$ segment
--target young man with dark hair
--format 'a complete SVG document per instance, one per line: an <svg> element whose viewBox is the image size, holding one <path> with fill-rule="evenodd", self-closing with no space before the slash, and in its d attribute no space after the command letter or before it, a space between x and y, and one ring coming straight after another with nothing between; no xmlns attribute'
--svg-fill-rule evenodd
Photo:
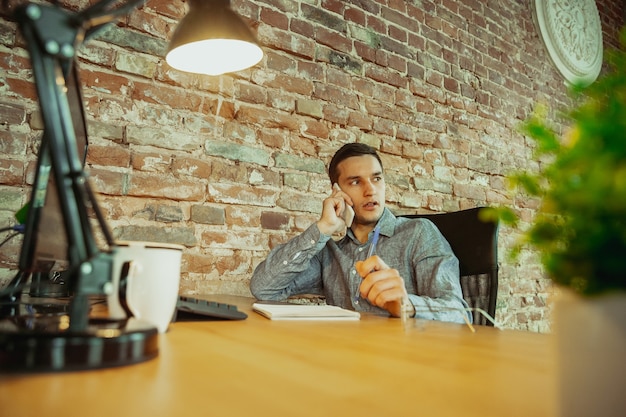
<svg viewBox="0 0 626 417"><path fill-rule="evenodd" d="M354 310L400 317L403 310L413 317L464 323L464 317L471 318L464 310L467 306L460 288L458 261L447 242L433 223L425 219L410 219L394 216L385 206L385 185L382 162L376 150L365 144L350 143L341 147L332 158L329 167L329 175L332 186L331 195L324 200L320 219L301 234L272 250L266 259L257 266L252 277L250 287L254 296L261 300L283 300L297 294L317 294L325 296L327 303ZM344 214L350 205L354 212L354 219L345 236L339 240L332 239L333 235L346 229ZM366 257L375 234L379 234L374 254Z"/></svg>

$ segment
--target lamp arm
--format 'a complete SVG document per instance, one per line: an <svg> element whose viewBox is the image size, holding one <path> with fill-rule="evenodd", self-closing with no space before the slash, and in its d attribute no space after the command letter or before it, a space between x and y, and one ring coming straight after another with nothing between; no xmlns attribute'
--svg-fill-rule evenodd
<svg viewBox="0 0 626 417"><path fill-rule="evenodd" d="M77 13L77 18L85 31L85 40L94 36L98 31L112 22L117 20L121 17L126 15L131 11L143 4L147 0L130 0L122 2L118 0L101 0L101 1Z"/></svg>
<svg viewBox="0 0 626 417"><path fill-rule="evenodd" d="M66 80L75 69L76 51L89 35L100 29L120 15L143 1L134 0L112 9L108 6L118 2L114 0L104 0L79 13L72 12L58 7L31 3L19 7L16 11L16 18L29 50L44 127L44 132L38 158L37 170L29 215L38 216L39 210L44 206L49 176L53 175L68 243L69 276L74 294L70 304L70 329L80 331L87 327L89 314L88 295L106 294L112 275L112 254L100 250L96 242L88 213L88 205L95 211L98 222L110 246L115 244L88 183L81 159L78 154L76 134L67 93ZM22 248L22 257L34 254L34 247ZM31 233L37 222L30 222Z"/></svg>

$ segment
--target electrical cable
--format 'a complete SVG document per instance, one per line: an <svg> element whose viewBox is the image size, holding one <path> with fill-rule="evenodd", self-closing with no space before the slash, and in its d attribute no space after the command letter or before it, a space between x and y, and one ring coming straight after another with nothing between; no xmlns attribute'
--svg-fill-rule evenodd
<svg viewBox="0 0 626 417"><path fill-rule="evenodd" d="M1 242L0 243L0 247L1 247L13 238L18 235L21 234L19 231L8 236Z"/></svg>
<svg viewBox="0 0 626 417"><path fill-rule="evenodd" d="M15 231L19 233L24 233L25 229L25 225L21 224L16 224L18 225L4 227L0 228L0 233L6 232L9 231Z"/></svg>

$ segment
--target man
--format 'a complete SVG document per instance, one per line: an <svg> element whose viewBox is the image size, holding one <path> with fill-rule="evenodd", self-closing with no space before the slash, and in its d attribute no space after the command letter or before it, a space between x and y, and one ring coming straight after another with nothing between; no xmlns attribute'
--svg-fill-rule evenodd
<svg viewBox="0 0 626 417"><path fill-rule="evenodd" d="M250 285L253 295L260 300L282 300L297 294L324 294L327 303L349 309L401 317L403 310L413 317L446 321L464 322L464 316L471 320L464 310L467 306L460 288L458 261L447 242L433 223L425 219L396 218L385 206L385 184L381 159L374 149L365 144L349 143L340 148L333 157L329 166L329 175L332 186L331 195L324 200L320 219L300 235L273 249L265 260L255 268ZM342 239L335 241L331 236L347 228L343 216L349 205L354 211L354 220ZM373 256L367 257L376 227L380 233Z"/></svg>

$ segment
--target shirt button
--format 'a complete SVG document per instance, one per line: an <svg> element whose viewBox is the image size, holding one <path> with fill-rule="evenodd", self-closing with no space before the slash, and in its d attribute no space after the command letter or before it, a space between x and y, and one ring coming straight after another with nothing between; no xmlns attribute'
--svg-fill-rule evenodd
<svg viewBox="0 0 626 417"><path fill-rule="evenodd" d="M315 245L316 241L314 240L312 240L310 241L311 245Z"/></svg>
<svg viewBox="0 0 626 417"><path fill-rule="evenodd" d="M356 274L356 270L354 269L351 270L352 275L355 275Z"/></svg>
<svg viewBox="0 0 626 417"><path fill-rule="evenodd" d="M283 261L283 265L287 265L289 263L287 261Z"/></svg>
<svg viewBox="0 0 626 417"><path fill-rule="evenodd" d="M361 247L357 249L359 250L357 251L362 252L363 250L363 248Z"/></svg>

